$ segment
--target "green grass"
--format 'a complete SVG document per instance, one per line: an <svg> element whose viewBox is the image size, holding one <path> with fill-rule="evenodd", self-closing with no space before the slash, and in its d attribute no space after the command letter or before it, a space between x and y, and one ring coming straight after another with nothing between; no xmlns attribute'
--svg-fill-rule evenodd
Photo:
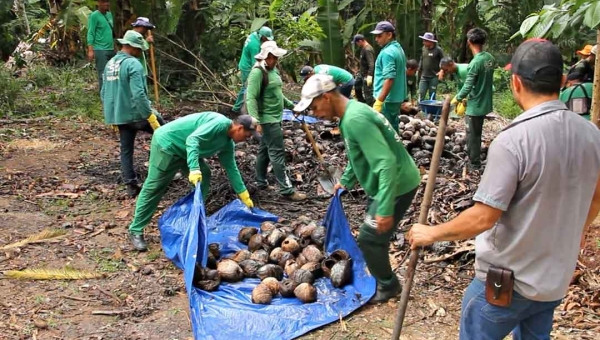
<svg viewBox="0 0 600 340"><path fill-rule="evenodd" d="M10 72L4 69L3 65L0 65L0 111L5 116L23 117L24 118L46 116L50 114L57 116L83 116L99 120L103 118L101 103L98 91L95 85L97 81L95 71L89 67L64 66L59 68L41 65L35 65L28 68L24 75L17 78L11 76Z"/></svg>
<svg viewBox="0 0 600 340"><path fill-rule="evenodd" d="M495 92L493 97L494 111L500 115L508 119L513 119L522 113L522 109L518 106L514 99L510 90L506 90L499 92Z"/></svg>
<svg viewBox="0 0 600 340"><path fill-rule="evenodd" d="M113 273L119 271L124 268L123 262L115 259L111 257L114 252L111 248L104 248L99 251L95 249L90 250L88 253L92 260L97 263L98 269L99 271L109 273Z"/></svg>

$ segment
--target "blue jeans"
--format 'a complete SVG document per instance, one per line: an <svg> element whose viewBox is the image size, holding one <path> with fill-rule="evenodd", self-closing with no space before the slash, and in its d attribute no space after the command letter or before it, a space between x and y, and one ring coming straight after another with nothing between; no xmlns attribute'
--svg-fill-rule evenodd
<svg viewBox="0 0 600 340"><path fill-rule="evenodd" d="M468 287L463 298L460 325L460 340L502 340L512 331L514 340L549 340L552 327L554 309L560 304L561 300L546 302L541 302L530 300L513 291L512 303L508 308L494 306L488 303L485 298L485 282L475 278Z"/></svg>

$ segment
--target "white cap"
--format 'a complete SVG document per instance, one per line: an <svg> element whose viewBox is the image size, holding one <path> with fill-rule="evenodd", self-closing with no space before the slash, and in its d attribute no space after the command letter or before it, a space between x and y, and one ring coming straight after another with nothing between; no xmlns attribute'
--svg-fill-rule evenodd
<svg viewBox="0 0 600 340"><path fill-rule="evenodd" d="M324 74L316 74L309 78L305 83L302 89L300 102L294 107L293 111L300 112L306 110L310 105L313 99L323 94L331 91L336 89L337 85L334 81L332 76Z"/></svg>
<svg viewBox="0 0 600 340"><path fill-rule="evenodd" d="M261 44L261 52L255 56L255 59L262 60L266 59L267 58L269 53L272 54L277 57L281 57L287 53L287 50L279 48L276 43L275 41L267 41Z"/></svg>
<svg viewBox="0 0 600 340"><path fill-rule="evenodd" d="M591 52L592 54L597 55L597 51L598 45L594 45L591 50Z"/></svg>

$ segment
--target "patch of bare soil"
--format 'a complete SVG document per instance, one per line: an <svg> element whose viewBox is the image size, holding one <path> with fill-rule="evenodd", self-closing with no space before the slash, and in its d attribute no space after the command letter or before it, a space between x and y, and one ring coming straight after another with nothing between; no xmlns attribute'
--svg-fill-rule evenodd
<svg viewBox="0 0 600 340"><path fill-rule="evenodd" d="M186 179L173 182L152 223L146 230L150 244L150 252L140 253L133 250L126 237L135 202L126 196L120 177L118 139L109 129L96 123L74 119L24 123L0 126L0 272L27 269L77 269L102 273L105 277L88 280L18 280L5 277L0 279L0 339L191 339L188 302L181 273L163 255L155 220L164 210L191 189ZM419 266L405 323L402 339L457 339L462 293L473 275L473 253L457 243L444 245L444 252L455 255L445 261L439 260L439 253L430 252ZM598 271L598 227L594 227L582 259L582 273L572 286L570 299L557 311L554 336L559 339L591 339L598 331L598 301L589 290ZM317 171L310 154L296 151L290 154L299 187L312 198L306 203L282 203L275 192L259 192L253 186L252 153L243 151L257 146L251 143L239 149L238 162L243 176L260 208L288 218L303 214L317 220L323 217L329 202L314 182ZM384 339L390 337L395 321L396 301L380 305L366 306L344 319L303 336L304 339ZM214 166L211 194L207 200L207 212L212 213L235 197L222 170ZM366 198L358 191L344 198L345 209L352 228L356 230L362 221ZM406 243L400 232L392 242L391 261L401 277L406 269ZM140 134L136 142L135 163L142 180L146 172L150 135ZM45 229L58 229L65 235L46 241L38 241L7 250L2 247L34 235ZM459 185L457 179L449 177L440 183L444 190L471 190ZM401 224L409 227L418 211L418 200L408 212L412 216ZM450 212L441 211L437 218L445 218ZM343 157L336 160L334 154L327 159L343 163Z"/></svg>

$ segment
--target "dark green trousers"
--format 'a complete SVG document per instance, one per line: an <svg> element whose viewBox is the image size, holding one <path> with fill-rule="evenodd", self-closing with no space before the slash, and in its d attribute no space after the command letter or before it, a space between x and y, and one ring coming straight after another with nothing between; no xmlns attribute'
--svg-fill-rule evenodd
<svg viewBox="0 0 600 340"><path fill-rule="evenodd" d="M95 64L98 76L99 87L98 88L100 92L102 87L103 81L103 73L107 63L111 59L117 54L114 50L94 50L94 54Z"/></svg>
<svg viewBox="0 0 600 340"><path fill-rule="evenodd" d="M416 188L409 192L396 198L395 202L393 227L387 232L382 234L378 233L376 228L377 224L375 219L377 208L377 201L372 201L368 204L367 211L364 222L360 228L358 239L358 245L362 252L369 271L376 279L379 287L383 289L394 286L398 280L395 274L393 273L389 259L389 245L391 237L397 230L397 226L410 206L416 193L418 188Z"/></svg>
<svg viewBox="0 0 600 340"><path fill-rule="evenodd" d="M392 126L396 132L398 132L399 124L400 123L399 118L401 103L394 103L384 102L383 105L381 113L385 116Z"/></svg>
<svg viewBox="0 0 600 340"><path fill-rule="evenodd" d="M282 127L282 123L269 123L265 124L261 124L262 130L262 137L258 152L256 163L256 175L258 186L267 186L267 170L270 161L272 163L275 176L279 185L279 192L283 195L290 195L294 193L294 189L287 174L285 164L285 151Z"/></svg>
<svg viewBox="0 0 600 340"><path fill-rule="evenodd" d="M467 116L468 130L468 152L471 165L477 167L481 166L481 145L482 133L485 116Z"/></svg>

